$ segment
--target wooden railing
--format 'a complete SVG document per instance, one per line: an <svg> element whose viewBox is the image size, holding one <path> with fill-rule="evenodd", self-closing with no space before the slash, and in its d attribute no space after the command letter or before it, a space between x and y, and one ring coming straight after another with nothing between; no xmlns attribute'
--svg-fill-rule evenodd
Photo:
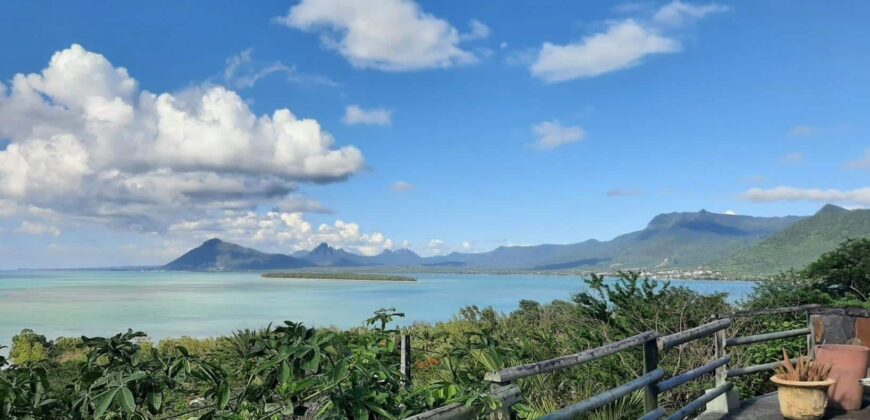
<svg viewBox="0 0 870 420"><path fill-rule="evenodd" d="M645 413L639 419L648 420L659 419L665 417L665 410L659 404L659 395L714 372L715 383L714 388L674 412L668 419L675 420L683 419L700 409L713 400L732 390L733 384L727 379L773 369L780 365L781 361L736 368L728 368L732 360L728 353L730 348L781 339L806 336L808 349L812 350L812 327L809 321L810 311L825 311L817 304L714 315L714 321L691 329L664 336L655 331L649 331L592 349L539 362L502 369L485 375L484 380L491 383L491 396L502 403L496 412L489 412L484 407L470 407L463 404L451 404L407 418L410 420L448 420L469 419L487 413L494 419L512 419L510 407L523 399L522 393L515 382L520 379L574 367L642 345L644 364L643 374L638 378L546 415L543 419L551 420L576 418L640 390L645 394ZM714 336L714 359L707 364L664 379L665 373L659 365L659 354L677 346L712 335ZM727 337L727 330L733 319L806 312L808 327L804 328L740 337ZM410 367L403 361L407 377L410 382ZM403 360L410 360L410 354L403 354ZM411 349L403 338L403 348Z"/></svg>

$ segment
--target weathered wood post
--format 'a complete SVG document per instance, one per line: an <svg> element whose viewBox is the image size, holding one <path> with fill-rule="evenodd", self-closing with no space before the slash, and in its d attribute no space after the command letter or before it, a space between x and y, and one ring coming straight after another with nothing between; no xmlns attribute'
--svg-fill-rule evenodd
<svg viewBox="0 0 870 420"><path fill-rule="evenodd" d="M644 374L648 374L658 369L658 346L657 339L653 338L645 341L643 345L644 370ZM651 383L645 386L645 412L650 413L658 408L658 388L656 383Z"/></svg>
<svg viewBox="0 0 870 420"><path fill-rule="evenodd" d="M726 331L725 329L717 331L715 335L715 343L714 356L716 360L724 357L727 355L726 346L727 336ZM727 379L727 374L728 366L727 364L720 367L715 370L715 386L717 387L726 383Z"/></svg>
<svg viewBox="0 0 870 420"><path fill-rule="evenodd" d="M409 334L402 334L400 344L400 371L403 378L403 386L406 388L410 388L412 382L411 369L411 338Z"/></svg>
<svg viewBox="0 0 870 420"><path fill-rule="evenodd" d="M503 406L493 411L489 415L489 420L510 420L512 417L512 410L510 406L503 401L502 402ZM505 386L510 385L510 382L506 382L502 383L490 383L490 390L494 393L499 389Z"/></svg>
<svg viewBox="0 0 870 420"><path fill-rule="evenodd" d="M809 309L805 310L807 326L809 332L807 335L807 357L814 360L815 333L815 328L812 321L812 315Z"/></svg>
<svg viewBox="0 0 870 420"><path fill-rule="evenodd" d="M718 389L723 389L728 388L725 392L707 402L705 410L708 412L719 413L727 413L736 409L739 405L739 395L728 382L728 366L730 362L730 358L724 359L728 357L727 345L728 341L727 334L727 327L715 332L714 339L714 352L716 360L727 360L727 362L716 368L714 375L715 384L713 390L707 390L706 393L710 393Z"/></svg>

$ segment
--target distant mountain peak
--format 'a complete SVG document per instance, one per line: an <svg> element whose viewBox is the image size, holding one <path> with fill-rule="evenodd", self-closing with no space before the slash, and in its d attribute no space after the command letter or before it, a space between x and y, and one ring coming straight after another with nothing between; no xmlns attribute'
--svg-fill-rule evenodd
<svg viewBox="0 0 870 420"><path fill-rule="evenodd" d="M327 242L322 242L316 247L310 251L309 256L330 256L336 253L338 249L331 247Z"/></svg>
<svg viewBox="0 0 870 420"><path fill-rule="evenodd" d="M223 243L223 241L221 239L217 238L212 238L207 240L202 243L203 246L210 246L217 245Z"/></svg>
<svg viewBox="0 0 870 420"><path fill-rule="evenodd" d="M815 215L828 214L836 214L847 213L850 211L846 209L833 204L825 204Z"/></svg>
<svg viewBox="0 0 870 420"><path fill-rule="evenodd" d="M279 254L268 254L221 240L216 237L203 242L200 246L190 250L162 267L167 270L219 271L234 270L259 270L293 268L310 266L311 264L290 256Z"/></svg>

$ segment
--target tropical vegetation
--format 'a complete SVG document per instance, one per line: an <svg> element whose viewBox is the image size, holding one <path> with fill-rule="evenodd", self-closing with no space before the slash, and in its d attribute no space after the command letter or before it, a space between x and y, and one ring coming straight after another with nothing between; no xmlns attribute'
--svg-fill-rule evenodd
<svg viewBox="0 0 870 420"><path fill-rule="evenodd" d="M613 282L594 274L584 280L587 288L568 299L545 304L522 300L517 311L502 315L489 308L465 307L450 322L396 328L396 320L404 315L392 309L380 310L361 327L347 330L313 329L291 321L257 330L241 330L227 337L199 339L185 337L152 343L144 333L130 330L113 336L49 339L26 329L13 339L8 359L0 357L0 418L105 419L217 419L342 418L375 419L400 418L453 402L496 408L499 403L487 395L488 384L482 381L485 372L582 351L651 329L667 334L705 324L714 313L812 303L866 306L870 283L870 239L849 240L800 271L786 272L769 281L759 283L753 295L743 303L729 304L724 293L705 295L626 271ZM581 366L518 381L526 400L513 408L521 418L533 418L637 377L643 368L641 351L631 350ZM671 374L698 367L713 358L713 346L710 338L687 343L661 355L660 366ZM785 339L736 349L732 354L736 366L776 361L784 350L792 354L806 352L805 340ZM734 321L732 334L745 335L803 327L805 318L792 315L774 315ZM709 376L660 396L660 405L671 411L700 395L714 383ZM595 418L627 418L642 413L643 396L633 394L593 413ZM744 397L772 390L766 374L741 376L735 383ZM412 350L411 382L402 374L398 345L402 334L411 335Z"/></svg>

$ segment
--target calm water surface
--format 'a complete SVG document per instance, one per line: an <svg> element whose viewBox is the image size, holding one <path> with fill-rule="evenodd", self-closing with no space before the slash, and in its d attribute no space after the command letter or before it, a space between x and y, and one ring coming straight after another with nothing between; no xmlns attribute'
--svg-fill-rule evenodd
<svg viewBox="0 0 870 420"><path fill-rule="evenodd" d="M266 326L271 321L294 320L314 326L358 327L377 308L394 307L408 314L402 324L420 321L429 322L448 320L462 307L467 305L490 306L505 314L515 309L522 298L547 303L555 299L565 299L584 287L579 278L563 276L434 274L414 274L419 282L383 282L328 280L264 279L256 273L118 272L98 271L35 271L31 272L0 272L0 344L10 345L12 336L23 328L30 328L51 338L59 336L107 335L131 328L144 331L156 340L164 337L191 336L201 337L227 334L238 328ZM739 300L751 292L754 283L739 281L690 281L672 281L702 293L727 292L731 301Z"/></svg>

